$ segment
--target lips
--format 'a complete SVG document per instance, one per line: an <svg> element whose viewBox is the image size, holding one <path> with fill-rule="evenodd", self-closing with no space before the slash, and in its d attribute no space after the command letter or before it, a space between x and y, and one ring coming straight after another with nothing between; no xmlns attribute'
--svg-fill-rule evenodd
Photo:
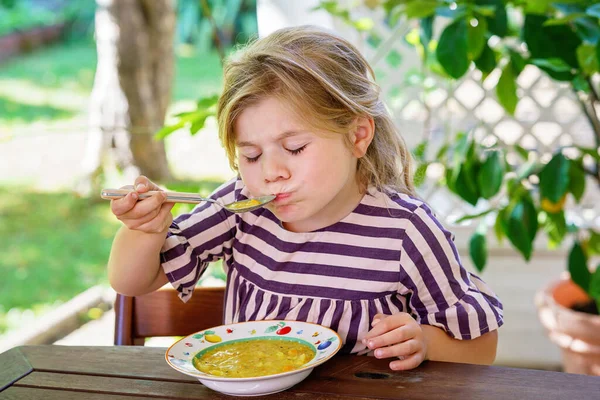
<svg viewBox="0 0 600 400"><path fill-rule="evenodd" d="M283 201L287 199L291 196L291 193L287 192L288 193L280 193L276 195L275 202L279 202Z"/></svg>

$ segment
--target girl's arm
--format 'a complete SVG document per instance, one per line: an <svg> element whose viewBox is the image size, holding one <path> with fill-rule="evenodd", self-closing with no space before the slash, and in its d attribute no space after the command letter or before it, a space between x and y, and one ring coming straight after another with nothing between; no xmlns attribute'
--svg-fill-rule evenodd
<svg viewBox="0 0 600 400"><path fill-rule="evenodd" d="M427 348L426 359L434 361L444 361L477 364L492 364L495 359L497 346L498 335L497 330L492 331L474 339L466 340L461 340L452 338L441 329L430 325L421 325Z"/></svg>
<svg viewBox="0 0 600 400"><path fill-rule="evenodd" d="M173 220L171 212L174 203L166 203L166 194L157 186L145 177L140 175L135 182L135 191L120 199L111 201L111 212L125 225L116 233L108 263L108 275L111 286L119 293L131 296L142 295L153 291L164 285L168 280L160 265L160 251L165 241L168 229ZM143 193L152 190L157 192L144 200L138 201L138 193Z"/></svg>
<svg viewBox="0 0 600 400"><path fill-rule="evenodd" d="M135 296L149 293L163 286L168 280L160 264L160 251L165 241L166 231L161 233L147 233L129 229L125 225L116 233L108 263L108 272L109 282L116 292L129 296Z"/></svg>
<svg viewBox="0 0 600 400"><path fill-rule="evenodd" d="M426 324L420 325L409 313L401 312L393 315L375 314L372 324L373 328L363 337L363 343L370 349L374 350L374 356L378 358L397 358L389 363L392 370L405 370L415 368L425 360L480 364L490 364L495 360L497 340L497 331L492 331L474 339L457 340L447 335L442 329Z"/></svg>

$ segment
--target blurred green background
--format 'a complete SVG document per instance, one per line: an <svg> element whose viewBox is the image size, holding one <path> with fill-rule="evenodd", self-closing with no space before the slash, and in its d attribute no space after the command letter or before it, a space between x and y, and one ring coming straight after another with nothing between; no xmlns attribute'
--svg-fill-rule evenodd
<svg viewBox="0 0 600 400"><path fill-rule="evenodd" d="M24 319L31 318L54 308L94 285L107 283L106 264L113 236L121 224L110 214L109 203L92 197L80 197L71 187L50 182L41 185L33 179L17 179L8 172L0 175L0 301L0 336L23 324ZM70 131L85 135L86 114L94 81L97 59L94 31L95 1L0 0L0 146L33 139L27 152L38 152L43 168L45 153L44 144L36 145L38 137L45 140L59 132ZM177 4L176 65L170 109L177 109L178 105L220 92L221 83L221 64L208 19L203 18L201 2L194 0L179 0ZM221 29L221 44L225 51L257 34L256 0L208 0L214 19ZM2 47L2 38L43 27L61 26L60 33L49 43L39 44L12 54ZM223 181L219 177L201 177L164 184L168 189L209 193ZM222 271L217 264L210 269L213 276L222 277ZM175 214L190 206L176 205ZM18 169L19 165L5 166L3 170Z"/></svg>

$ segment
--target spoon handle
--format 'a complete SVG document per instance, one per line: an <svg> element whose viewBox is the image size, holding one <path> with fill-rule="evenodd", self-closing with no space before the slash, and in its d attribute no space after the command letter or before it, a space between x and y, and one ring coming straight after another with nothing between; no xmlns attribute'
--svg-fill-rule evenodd
<svg viewBox="0 0 600 400"><path fill-rule="evenodd" d="M215 199L205 198L193 193L173 192L167 192L167 201L180 203L197 204L204 201L218 204ZM134 191L130 189L103 189L101 192L101 198L109 200L114 199L119 199ZM144 199L149 197L153 194L157 193L157 191L151 191L143 193L139 193L139 199Z"/></svg>

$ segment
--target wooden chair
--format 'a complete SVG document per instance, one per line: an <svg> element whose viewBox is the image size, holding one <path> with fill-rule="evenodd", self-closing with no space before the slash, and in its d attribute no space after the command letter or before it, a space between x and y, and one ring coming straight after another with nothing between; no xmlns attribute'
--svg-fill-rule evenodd
<svg viewBox="0 0 600 400"><path fill-rule="evenodd" d="M156 291L142 296L131 297L118 294L115 303L115 334L114 341L115 345L144 345L144 339L148 337L183 336L215 326L222 325L225 287L196 287L193 296L187 303L183 303L178 297L178 292L168 284Z"/></svg>

